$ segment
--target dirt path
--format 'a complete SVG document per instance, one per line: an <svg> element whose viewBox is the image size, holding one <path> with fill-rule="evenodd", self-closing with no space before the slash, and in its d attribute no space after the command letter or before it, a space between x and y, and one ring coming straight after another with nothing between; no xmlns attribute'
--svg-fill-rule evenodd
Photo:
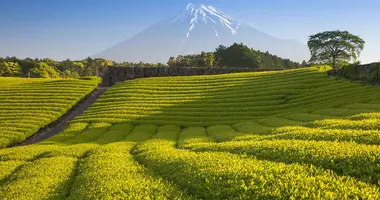
<svg viewBox="0 0 380 200"><path fill-rule="evenodd" d="M59 119L54 123L49 125L45 128L41 129L35 134L27 139L23 142L19 144L15 145L16 146L23 146L31 144L34 144L53 136L64 130L65 127L68 121L69 121L80 115L86 110L93 104L94 104L99 97L105 92L106 92L109 87L98 87L94 92L90 94L87 98L78 104L73 108L66 114Z"/></svg>

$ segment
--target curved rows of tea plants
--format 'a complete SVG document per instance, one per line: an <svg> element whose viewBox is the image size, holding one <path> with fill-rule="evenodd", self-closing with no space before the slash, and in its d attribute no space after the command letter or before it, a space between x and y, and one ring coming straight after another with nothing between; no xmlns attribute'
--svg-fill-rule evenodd
<svg viewBox="0 0 380 200"><path fill-rule="evenodd" d="M15 78L0 78L0 148L6 147L24 140L38 131L38 130L55 121L63 115L87 95L89 94L97 87L98 81L66 79L37 79Z"/></svg>
<svg viewBox="0 0 380 200"><path fill-rule="evenodd" d="M76 118L73 122L94 123L101 122L115 124L120 123L143 124L149 123L158 125L173 124L184 127L195 126L230 125L247 121L254 121L266 126L275 127L286 125L301 125L305 122L321 119L350 116L380 108L369 103L380 98L379 88L373 86L354 83L341 79L336 79L328 77L323 67L270 72L246 73L206 76L168 77L137 79L120 83L110 89L88 110L82 115Z"/></svg>
<svg viewBox="0 0 380 200"><path fill-rule="evenodd" d="M0 199L43 199L47 198L66 199L216 199L236 198L251 199L298 199L302 198L315 199L380 199L379 182L379 146L362 144L353 142L342 142L318 140L293 140L289 138L276 139L271 138L300 128L279 128L271 132L264 131L256 135L236 130L260 125L254 124L237 124L232 127L224 125L212 126L207 128L199 127L180 128L174 125L157 126L150 124L139 125L123 124L112 125L103 123L91 124L73 123L63 132L39 144L0 150Z"/></svg>
<svg viewBox="0 0 380 200"><path fill-rule="evenodd" d="M0 150L0 199L380 199L380 87L355 83L340 79L329 78L320 67L276 72L248 73L208 76L151 78L129 81L118 84L109 90L83 115L72 121L64 131L38 144Z"/></svg>

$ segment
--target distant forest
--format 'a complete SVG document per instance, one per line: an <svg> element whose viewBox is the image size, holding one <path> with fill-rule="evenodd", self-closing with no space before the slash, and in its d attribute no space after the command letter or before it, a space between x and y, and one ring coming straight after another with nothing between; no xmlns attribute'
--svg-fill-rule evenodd
<svg viewBox="0 0 380 200"><path fill-rule="evenodd" d="M268 51L264 53L264 52L257 51L242 44L236 43L228 47L221 45L216 48L215 52L202 52L201 54L185 55L186 56L180 55L176 57L171 57L168 62L168 65L172 67L174 66L189 67L227 67L250 68L262 68L271 69L282 68L288 69L305 67L307 64L305 60L301 63L294 62L288 59L284 59L279 57L275 55L270 54Z"/></svg>
<svg viewBox="0 0 380 200"><path fill-rule="evenodd" d="M257 51L242 44L235 43L229 47L220 45L214 52L201 52L201 54L186 55L184 56L170 57L167 64L158 63L156 64L139 62L141 63L124 62L120 63L101 58L87 58L83 60L72 61L68 59L63 61L55 61L49 58L41 59L32 59L30 58L20 59L13 57L0 58L0 76L14 76L25 77L48 78L56 78L60 77L67 78L75 78L87 76L102 76L109 66L134 67L221 67L259 68L275 69L276 68L283 68L288 69L306 67L306 61L299 63L278 57L267 52L263 52Z"/></svg>

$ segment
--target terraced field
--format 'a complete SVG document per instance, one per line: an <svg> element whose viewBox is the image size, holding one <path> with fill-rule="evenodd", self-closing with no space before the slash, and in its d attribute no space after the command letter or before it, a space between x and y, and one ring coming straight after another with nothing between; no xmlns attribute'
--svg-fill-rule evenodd
<svg viewBox="0 0 380 200"><path fill-rule="evenodd" d="M344 117L380 108L376 103L380 98L379 88L368 85L353 83L342 79L336 80L327 76L325 72L317 72L324 69L311 68L294 70L271 72L247 73L207 76L172 77L137 79L118 84L110 89L88 110L73 122L95 123L102 122L114 124L119 123L146 124L146 123L159 125L172 124L185 127L194 126L233 125L240 122L253 121L269 127L276 127L286 125L299 125L305 122L329 118Z"/></svg>
<svg viewBox="0 0 380 200"><path fill-rule="evenodd" d="M0 78L0 148L6 147L19 142L23 141L35 133L41 128L57 120L87 95L91 93L97 86L99 82L94 80L80 80L58 79L36 79L14 78Z"/></svg>
<svg viewBox="0 0 380 200"><path fill-rule="evenodd" d="M0 150L0 199L286 199L380 199L380 92L378 87L328 77L325 72L326 68L321 67L274 72L231 74L227 75L138 79L118 84L110 89L85 113L71 122L65 131L38 144Z"/></svg>

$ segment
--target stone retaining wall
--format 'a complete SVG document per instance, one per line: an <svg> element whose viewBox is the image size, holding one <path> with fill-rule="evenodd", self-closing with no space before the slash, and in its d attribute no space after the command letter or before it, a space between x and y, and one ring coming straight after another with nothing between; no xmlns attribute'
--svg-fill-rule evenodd
<svg viewBox="0 0 380 200"><path fill-rule="evenodd" d="M121 67L113 66L108 68L108 70L104 73L103 77L103 81L102 86L111 86L118 82L139 78L152 77L179 76L203 75L222 74L241 72L254 72L265 71L284 70L282 69L266 69L244 68L196 68L174 67Z"/></svg>
<svg viewBox="0 0 380 200"><path fill-rule="evenodd" d="M358 76L369 75L373 70L377 70L375 69L374 68L375 64L378 64L376 63L371 63L369 64L359 65L355 66L358 74ZM328 72L329 75L335 76L344 74L344 67L341 68L333 69Z"/></svg>

